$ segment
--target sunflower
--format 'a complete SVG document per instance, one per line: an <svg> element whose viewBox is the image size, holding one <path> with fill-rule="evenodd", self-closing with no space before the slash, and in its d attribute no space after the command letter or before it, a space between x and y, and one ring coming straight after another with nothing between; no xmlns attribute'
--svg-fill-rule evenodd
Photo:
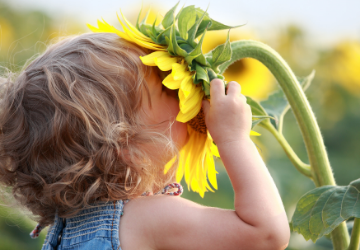
<svg viewBox="0 0 360 250"><path fill-rule="evenodd" d="M225 79L219 72L219 66L231 59L231 48L228 34L225 44L217 46L209 57L205 57L202 51L202 44L207 30L221 30L233 28L215 21L208 16L207 12L193 6L184 7L175 17L174 13L178 3L166 13L160 25L155 25L156 19L152 25L146 23L147 16L139 23L139 16L135 27L121 14L124 22L117 16L124 32L118 30L104 21L98 21L98 28L88 24L89 28L95 32L110 32L115 33L126 40L153 51L147 55L139 57L144 64L150 66L156 66L162 71L172 71L161 81L167 88L178 91L180 111L176 118L179 122L187 123L189 139L187 143L179 152L179 164L176 176L177 183L184 178L189 188L203 196L206 191L217 189L216 170L213 156L219 157L218 150L205 126L204 115L201 109L201 101L205 98L210 98L210 81L216 78ZM176 156L164 168L165 174L176 163ZM202 34L201 40L196 39Z"/></svg>

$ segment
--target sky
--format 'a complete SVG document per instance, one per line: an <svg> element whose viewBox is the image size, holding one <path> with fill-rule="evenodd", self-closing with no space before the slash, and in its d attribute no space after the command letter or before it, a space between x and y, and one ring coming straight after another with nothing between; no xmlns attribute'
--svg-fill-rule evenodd
<svg viewBox="0 0 360 250"><path fill-rule="evenodd" d="M330 46L341 40L352 39L356 39L360 42L360 0L303 0L299 1L281 0L250 0L246 1L242 0L188 0L186 1L181 1L179 5L194 5L205 10L209 4L208 12L213 19L228 25L234 25L246 23L246 28L255 31L261 35L265 36L269 35L273 31L291 24L295 24L305 29L309 40L313 43L319 46ZM5 0L17 8L27 8L44 10L53 16L61 19L70 16L80 20L80 22L95 24L97 19L102 17L107 20L115 20L115 13L121 8L124 13L138 13L142 2L146 6L160 6L163 10L162 15L179 1L177 0L102 0L63 0L59 1L49 0Z"/></svg>

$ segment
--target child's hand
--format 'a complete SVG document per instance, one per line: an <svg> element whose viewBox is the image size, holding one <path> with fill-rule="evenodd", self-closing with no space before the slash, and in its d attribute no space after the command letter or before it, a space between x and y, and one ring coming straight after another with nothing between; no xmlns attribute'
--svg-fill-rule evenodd
<svg viewBox="0 0 360 250"><path fill-rule="evenodd" d="M252 115L250 106L246 102L246 97L241 94L241 88L239 84L233 81L229 82L227 86L227 94L225 94L225 88L223 82L219 79L215 79L211 81L210 88L210 92L211 98L210 103L208 100L204 100L202 104L205 115L205 121L208 129L214 141L217 145L224 144L246 138L249 138L251 127L251 120Z"/></svg>

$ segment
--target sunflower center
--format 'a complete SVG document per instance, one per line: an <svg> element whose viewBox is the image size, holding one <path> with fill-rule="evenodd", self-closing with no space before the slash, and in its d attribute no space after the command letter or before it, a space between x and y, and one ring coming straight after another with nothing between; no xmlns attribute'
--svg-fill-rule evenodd
<svg viewBox="0 0 360 250"><path fill-rule="evenodd" d="M188 121L188 123L192 129L193 128L196 131L203 134L207 134L207 128L205 122L205 117L202 107L200 111L192 120Z"/></svg>

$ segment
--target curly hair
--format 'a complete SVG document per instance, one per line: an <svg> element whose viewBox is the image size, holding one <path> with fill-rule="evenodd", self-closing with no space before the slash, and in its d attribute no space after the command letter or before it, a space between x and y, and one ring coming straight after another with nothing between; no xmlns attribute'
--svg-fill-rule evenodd
<svg viewBox="0 0 360 250"><path fill-rule="evenodd" d="M134 198L149 189L157 191L173 178L174 170L163 178L158 178L169 155L176 153L176 148L170 138L169 133L158 133L155 126L146 126L139 113L144 93L149 94L146 78L154 69L141 63L139 57L147 52L113 34L105 33L92 33L67 38L49 47L43 54L33 61L14 79L8 77L1 92L0 119L0 184L11 187L13 195L18 202L27 208L35 215L38 222L44 225L52 224L56 212L61 217L71 217L84 207L99 201L105 201Z"/></svg>

